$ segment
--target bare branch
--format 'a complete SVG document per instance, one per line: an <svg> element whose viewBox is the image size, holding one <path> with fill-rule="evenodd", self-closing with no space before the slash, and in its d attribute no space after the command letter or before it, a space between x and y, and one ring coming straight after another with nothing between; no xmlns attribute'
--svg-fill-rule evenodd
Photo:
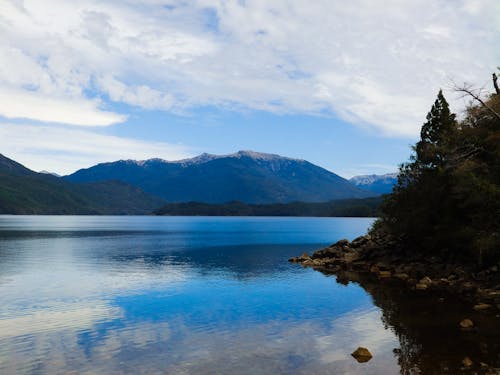
<svg viewBox="0 0 500 375"><path fill-rule="evenodd" d="M478 91L473 89L470 85L465 84L461 87L455 85L454 89L456 92L460 92L471 97L478 102L492 114L498 119L500 120L500 114L498 113L492 108L483 100L481 98L481 90Z"/></svg>
<svg viewBox="0 0 500 375"><path fill-rule="evenodd" d="M497 95L500 95L500 89L498 85L498 81L497 83L498 78L496 74L497 73L494 73L492 74L493 84Z"/></svg>

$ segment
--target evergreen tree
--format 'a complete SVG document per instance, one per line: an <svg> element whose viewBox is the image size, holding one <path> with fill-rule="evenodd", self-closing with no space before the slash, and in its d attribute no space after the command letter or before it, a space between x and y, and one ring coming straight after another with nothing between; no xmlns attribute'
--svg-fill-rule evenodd
<svg viewBox="0 0 500 375"><path fill-rule="evenodd" d="M401 166L397 184L393 192L385 202L382 208L383 213L381 221L393 234L404 237L409 248L416 247L422 252L431 252L438 248L445 248L449 238L451 222L447 218L447 214L453 210L450 200L452 184L452 178L449 171L446 167L452 148L453 141L456 137L457 125L454 114L450 112L449 105L440 90L437 98L426 118L421 130L421 139L413 149L415 153L411 157L410 162Z"/></svg>
<svg viewBox="0 0 500 375"><path fill-rule="evenodd" d="M421 130L421 138L413 149L415 153L411 156L410 161L401 166L397 184L382 206L382 214L372 230L385 230L400 239L403 248L419 254L440 254L469 263L476 263L482 265L500 260L500 120L495 114L500 111L500 95L493 95L487 100L469 108L464 119L458 124L443 95L440 91Z"/></svg>
<svg viewBox="0 0 500 375"><path fill-rule="evenodd" d="M416 161L421 167L430 168L436 168L441 167L445 164L446 160L447 147L452 143L457 129L456 116L450 112L449 105L443 95L442 90L440 90L434 104L426 117L427 121L423 125L421 131L421 139L417 144L415 148L416 152Z"/></svg>

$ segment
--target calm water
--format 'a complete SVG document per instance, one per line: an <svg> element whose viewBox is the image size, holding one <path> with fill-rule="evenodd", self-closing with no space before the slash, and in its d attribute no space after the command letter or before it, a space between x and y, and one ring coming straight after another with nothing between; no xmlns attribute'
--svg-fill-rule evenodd
<svg viewBox="0 0 500 375"><path fill-rule="evenodd" d="M346 218L240 218L168 217L100 217L0 216L0 374L52 374L67 373L90 374L341 374L399 374L401 364L400 335L388 322L383 310L375 306L371 295L357 284L341 285L334 278L287 262L288 258L304 251L311 251L341 238L353 238L365 232L373 220ZM359 346L367 346L375 357L367 364L358 364L349 354Z"/></svg>

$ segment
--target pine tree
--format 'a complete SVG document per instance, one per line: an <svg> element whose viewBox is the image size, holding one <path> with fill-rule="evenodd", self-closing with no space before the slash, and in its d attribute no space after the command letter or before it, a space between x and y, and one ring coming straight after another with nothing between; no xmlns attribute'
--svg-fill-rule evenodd
<svg viewBox="0 0 500 375"><path fill-rule="evenodd" d="M447 155L448 147L453 141L457 128L456 116L450 112L449 105L444 97L441 89L434 104L426 117L427 121L423 125L421 131L421 139L417 144L415 148L416 154L416 162L422 167L431 169L441 167L445 164Z"/></svg>
<svg viewBox="0 0 500 375"><path fill-rule="evenodd" d="M479 105L469 107L465 118L459 124L450 110L441 90L421 130L421 138L413 149L415 153L411 157L410 161L401 166L397 184L382 206L382 213L373 230L384 230L396 236L404 244L400 248L422 255L430 255L439 254L451 261L456 260L482 266L500 261L500 120L494 114L500 112L500 95L493 95Z"/></svg>
<svg viewBox="0 0 500 375"><path fill-rule="evenodd" d="M421 251L430 251L443 245L448 224L445 216L450 210L449 199L451 187L451 177L445 167L450 154L457 129L457 123L441 90L440 90L421 130L421 138L414 148L415 154L411 157L410 162L401 166L397 184L394 189L393 193L386 201L382 208L383 213L381 221L393 234L402 235L412 244L420 247Z"/></svg>

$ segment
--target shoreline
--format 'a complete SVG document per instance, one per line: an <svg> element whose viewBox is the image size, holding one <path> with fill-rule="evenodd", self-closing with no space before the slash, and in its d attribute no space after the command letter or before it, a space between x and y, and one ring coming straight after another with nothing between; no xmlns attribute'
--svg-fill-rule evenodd
<svg viewBox="0 0 500 375"><path fill-rule="evenodd" d="M290 262L297 263L325 273L334 274L352 271L371 274L381 282L386 280L397 281L403 287L423 293L428 292L445 292L456 296L463 301L471 304L472 310L487 313L500 315L500 263L483 269L479 269L454 261L454 262L435 256L425 256L406 253L399 248L396 240L385 234L374 233L358 237L351 242L345 239L336 242L328 247L316 251L311 255L306 253L289 259Z"/></svg>

